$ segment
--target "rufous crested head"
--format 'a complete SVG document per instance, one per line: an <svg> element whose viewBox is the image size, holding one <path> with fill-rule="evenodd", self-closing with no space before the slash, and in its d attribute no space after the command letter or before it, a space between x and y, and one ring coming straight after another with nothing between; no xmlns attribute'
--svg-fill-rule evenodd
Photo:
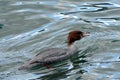
<svg viewBox="0 0 120 80"><path fill-rule="evenodd" d="M70 32L69 31L68 40L68 46L69 46L76 41L81 39L82 38L86 36L88 36L88 34L81 31L75 30Z"/></svg>

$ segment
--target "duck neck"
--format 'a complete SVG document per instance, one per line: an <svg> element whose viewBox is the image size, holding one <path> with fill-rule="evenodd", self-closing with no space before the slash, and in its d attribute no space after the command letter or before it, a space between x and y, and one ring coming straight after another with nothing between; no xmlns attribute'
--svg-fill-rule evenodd
<svg viewBox="0 0 120 80"><path fill-rule="evenodd" d="M69 51L76 52L77 51L77 47L76 47L75 43L70 44L72 45L68 45L68 47Z"/></svg>

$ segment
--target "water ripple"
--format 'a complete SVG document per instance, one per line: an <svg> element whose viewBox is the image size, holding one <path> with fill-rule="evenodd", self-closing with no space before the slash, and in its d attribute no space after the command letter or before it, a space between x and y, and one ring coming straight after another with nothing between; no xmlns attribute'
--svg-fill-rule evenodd
<svg viewBox="0 0 120 80"><path fill-rule="evenodd" d="M11 13L16 13L29 12L37 12L35 13L43 12L41 10L29 9L21 9L23 10L19 10L11 11Z"/></svg>
<svg viewBox="0 0 120 80"><path fill-rule="evenodd" d="M119 75L120 69L119 70L120 57L119 53L120 53L120 27L120 4L118 0L105 0L97 1L99 0L90 1L80 0L82 1L76 0L50 0L43 0L31 1L23 0L25 1L13 0L9 1L3 0L5 1L0 1L0 37L1 35L0 42L0 80L12 80L16 79L19 80L23 79L24 80L28 79L35 80L41 79L50 80L76 80L82 79L91 80L95 80L102 79L100 80L116 79L120 79ZM35 68L31 70L23 71L19 71L17 70L23 63L31 58L44 48L55 47L67 48L66 42L66 38L69 31L72 30L81 30L85 32L90 32L90 36L84 38L77 42L76 43L79 48L79 52L72 58L58 64L51 65L53 68L49 70L44 67Z"/></svg>
<svg viewBox="0 0 120 80"><path fill-rule="evenodd" d="M84 12L97 12L107 10L111 8L115 8L120 7L119 5L110 3L95 3L97 4L93 3L95 4L91 3L86 3L83 5L79 5L79 8L78 6L74 8L76 9L73 9L76 11L64 13L61 14L65 14L65 15L77 13ZM84 6L84 7L83 8L83 6Z"/></svg>
<svg viewBox="0 0 120 80"><path fill-rule="evenodd" d="M54 1L18 1L20 2L16 2L10 5L15 6L28 5L42 5L40 4L48 5L52 5L57 3Z"/></svg>

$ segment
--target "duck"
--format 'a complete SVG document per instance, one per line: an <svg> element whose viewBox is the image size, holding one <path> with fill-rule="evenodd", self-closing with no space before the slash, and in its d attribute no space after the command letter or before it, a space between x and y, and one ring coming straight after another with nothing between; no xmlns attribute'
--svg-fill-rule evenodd
<svg viewBox="0 0 120 80"><path fill-rule="evenodd" d="M77 48L75 44L75 41L77 41L83 38L84 37L88 36L90 34L88 34L85 32L84 32L77 30L72 30L74 31L70 31L67 38L67 45L68 47L66 49L62 48L48 48L39 53L30 60L25 62L19 69L20 70L25 69L29 69L35 66L40 65L38 66L44 65L48 68L49 68L51 67L47 64L50 64L63 61L70 58L70 57L75 56L73 55L77 52Z"/></svg>

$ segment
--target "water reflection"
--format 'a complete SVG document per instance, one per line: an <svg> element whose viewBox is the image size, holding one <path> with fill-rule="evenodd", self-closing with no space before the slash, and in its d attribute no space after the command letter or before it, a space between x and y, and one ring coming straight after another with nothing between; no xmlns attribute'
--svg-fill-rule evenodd
<svg viewBox="0 0 120 80"><path fill-rule="evenodd" d="M66 60L66 61L53 64L48 65L52 67L48 69L47 70L45 66L40 66L42 67L37 66L35 67L30 69L29 71L31 74L31 72L35 74L36 77L37 75L37 78L31 78L30 80L42 79L49 80L56 79L54 80L65 79L69 79L74 76L74 78L78 79L78 78L80 79L83 73L84 74L86 71L83 69L82 68L84 64L86 65L90 65L86 62L88 61L84 58L86 58L86 55L84 54L79 57L78 58L79 54L77 54L70 59L71 60ZM78 74L78 76L75 75Z"/></svg>
<svg viewBox="0 0 120 80"><path fill-rule="evenodd" d="M2 29L4 25L2 24L0 24L0 29Z"/></svg>
<svg viewBox="0 0 120 80"><path fill-rule="evenodd" d="M54 67L57 67L52 69L53 70L47 70L47 72L37 73L39 72L35 73L34 74L41 76L39 77L34 79L30 79L30 80L43 79L48 80L52 79L50 80L54 79L58 79L56 80L63 79L68 79L73 76L76 76L73 74L77 74L81 75L86 72L86 71L82 69L82 65L83 64L85 63L83 62L87 62L83 60L82 60L80 61L79 60L79 64L81 62L82 63L81 65L77 65L78 63L75 62L73 63L72 64L73 67L69 68L70 66L66 64L63 65L63 62L60 66L60 63L58 67L58 65L54 65ZM80 76L78 76L74 78L78 78L79 77L80 79Z"/></svg>

